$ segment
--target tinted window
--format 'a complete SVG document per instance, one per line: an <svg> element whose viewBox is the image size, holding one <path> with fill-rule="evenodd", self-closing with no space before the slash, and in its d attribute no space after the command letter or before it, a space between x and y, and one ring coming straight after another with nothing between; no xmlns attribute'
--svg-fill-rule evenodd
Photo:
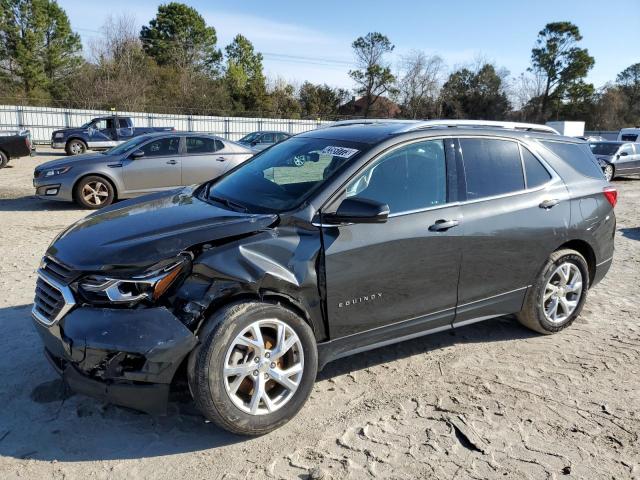
<svg viewBox="0 0 640 480"><path fill-rule="evenodd" d="M251 211L281 212L295 208L316 191L333 175L355 160L365 151L369 149L369 145L338 140L298 137L276 145L258 154L250 160L215 182L209 190L209 199L222 198L242 205Z"/></svg>
<svg viewBox="0 0 640 480"><path fill-rule="evenodd" d="M443 142L439 140L416 143L400 148L385 156L354 179L347 188L347 197L359 197L374 200L388 205L391 213L397 213L426 208L446 203L446 166Z"/></svg>
<svg viewBox="0 0 640 480"><path fill-rule="evenodd" d="M487 139L460 139L463 156L467 188L467 198L470 200L504 194L525 189L524 180L518 144L512 141Z"/></svg>
<svg viewBox="0 0 640 480"><path fill-rule="evenodd" d="M522 155L523 158L527 183L527 188L534 188L544 184L550 180L551 176L544 166L540 162L528 149L521 147Z"/></svg>
<svg viewBox="0 0 640 480"><path fill-rule="evenodd" d="M186 137L186 149L188 154L203 154L216 152L222 148L222 143L213 138L203 137Z"/></svg>
<svg viewBox="0 0 640 480"><path fill-rule="evenodd" d="M590 143L590 149L594 155L603 155L608 156L613 155L617 152L620 147L620 143L606 143Z"/></svg>
<svg viewBox="0 0 640 480"><path fill-rule="evenodd" d="M179 150L179 145L180 137L170 137L152 141L143 146L141 149L145 153L145 157L164 156L177 154Z"/></svg>
<svg viewBox="0 0 640 480"><path fill-rule="evenodd" d="M620 140L625 141L630 141L634 142L638 140L638 135L636 134L622 134Z"/></svg>
<svg viewBox="0 0 640 480"><path fill-rule="evenodd" d="M265 135L264 133L260 139L260 143L273 143L275 142L273 133L266 133Z"/></svg>
<svg viewBox="0 0 640 480"><path fill-rule="evenodd" d="M281 141L289 137L288 136L288 135L281 133L276 135L276 141Z"/></svg>
<svg viewBox="0 0 640 480"><path fill-rule="evenodd" d="M119 128L128 128L129 126L128 121L125 119L121 118L119 119L118 120Z"/></svg>
<svg viewBox="0 0 640 480"><path fill-rule="evenodd" d="M603 174L595 158L587 145L579 144L573 144L549 141L541 141L546 147L573 167L577 171L586 176L597 178L602 178Z"/></svg>

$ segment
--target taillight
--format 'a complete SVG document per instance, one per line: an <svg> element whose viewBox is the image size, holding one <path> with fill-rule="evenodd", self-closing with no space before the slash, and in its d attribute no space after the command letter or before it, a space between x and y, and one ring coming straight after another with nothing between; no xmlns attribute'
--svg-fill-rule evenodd
<svg viewBox="0 0 640 480"><path fill-rule="evenodd" d="M605 197L611 205L613 207L615 207L617 203L617 199L618 193L616 189L616 188L610 186L603 188L603 193Z"/></svg>

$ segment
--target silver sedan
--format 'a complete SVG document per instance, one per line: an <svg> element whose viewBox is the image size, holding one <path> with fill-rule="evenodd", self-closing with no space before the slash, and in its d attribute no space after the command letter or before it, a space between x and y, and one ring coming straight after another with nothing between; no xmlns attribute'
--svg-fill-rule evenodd
<svg viewBox="0 0 640 480"><path fill-rule="evenodd" d="M38 197L51 200L74 201L86 208L95 209L110 205L114 200L129 198L145 194L204 182L218 177L253 156L255 152L244 146L212 135L178 132L166 133L162 132L140 136L102 153L94 153L45 162L35 169L33 183Z"/></svg>

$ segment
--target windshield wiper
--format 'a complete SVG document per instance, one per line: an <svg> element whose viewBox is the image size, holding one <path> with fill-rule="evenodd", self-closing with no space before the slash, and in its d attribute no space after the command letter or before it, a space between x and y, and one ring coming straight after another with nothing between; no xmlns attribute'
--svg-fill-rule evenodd
<svg viewBox="0 0 640 480"><path fill-rule="evenodd" d="M208 198L216 202L221 203L233 210L238 210L244 212L248 212L249 210L243 205L225 198L214 196L209 196Z"/></svg>

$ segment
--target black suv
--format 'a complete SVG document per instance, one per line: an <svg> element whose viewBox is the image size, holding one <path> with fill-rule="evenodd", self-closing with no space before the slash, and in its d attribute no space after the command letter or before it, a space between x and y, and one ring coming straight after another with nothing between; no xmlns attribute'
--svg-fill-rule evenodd
<svg viewBox="0 0 640 480"><path fill-rule="evenodd" d="M195 403L207 418L234 433L261 435L287 422L303 406L313 386L317 370L330 361L357 352L514 312L524 325L543 334L558 332L572 323L582 309L589 288L602 279L611 265L614 246L616 191L608 185L585 142L539 131L534 127L511 124L507 127L421 122L382 122L326 128L295 136L267 150L212 182L121 202L88 216L60 234L48 248L39 271L32 317L45 345L46 356L73 390L151 413L163 413L174 377L186 378Z"/></svg>

